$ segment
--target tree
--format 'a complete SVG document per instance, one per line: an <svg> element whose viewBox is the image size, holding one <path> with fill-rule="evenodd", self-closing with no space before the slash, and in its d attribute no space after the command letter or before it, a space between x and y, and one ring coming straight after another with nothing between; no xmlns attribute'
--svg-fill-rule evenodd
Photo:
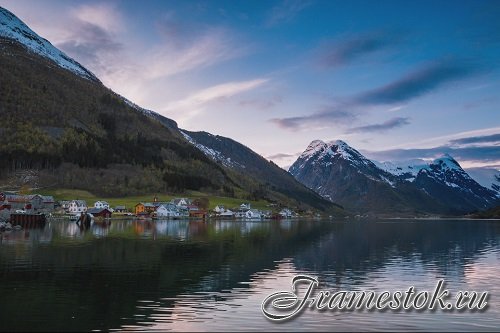
<svg viewBox="0 0 500 333"><path fill-rule="evenodd" d="M29 185L25 184L23 185L22 185L19 191L19 194L24 195L26 195L30 193L31 191L31 189Z"/></svg>
<svg viewBox="0 0 500 333"><path fill-rule="evenodd" d="M208 210L209 206L209 199L206 197L200 197L202 198L198 198L193 201L193 204L199 207L200 209L204 210Z"/></svg>

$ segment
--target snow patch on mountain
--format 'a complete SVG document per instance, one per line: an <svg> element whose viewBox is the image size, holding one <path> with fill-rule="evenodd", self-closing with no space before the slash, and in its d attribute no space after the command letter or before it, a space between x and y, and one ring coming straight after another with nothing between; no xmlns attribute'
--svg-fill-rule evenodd
<svg viewBox="0 0 500 333"><path fill-rule="evenodd" d="M155 118L161 115L158 114L158 113L151 110L145 109L141 107L124 97L120 95L119 96L127 105L144 114L147 116Z"/></svg>
<svg viewBox="0 0 500 333"><path fill-rule="evenodd" d="M468 168L464 170L476 181L481 185L496 192L498 197L500 198L500 171L498 168L486 167L478 167L474 168Z"/></svg>
<svg viewBox="0 0 500 333"><path fill-rule="evenodd" d="M427 162L421 159L417 159L402 161L386 161L382 162L374 161L377 167L402 179L411 182L415 180L420 171L427 172L432 177L436 179L443 178L443 181L453 187L457 187L455 183L445 180L447 173L449 178L455 172L461 175L465 179L471 180L471 178L450 155L446 154L441 157L436 159L431 162Z"/></svg>
<svg viewBox="0 0 500 333"><path fill-rule="evenodd" d="M211 148L205 146L196 142L193 138L183 131L181 129L180 132L188 142L189 142L201 151L207 156L217 162L221 162L224 166L232 168L237 167L241 168L245 168L245 166L232 160L231 158L225 156L220 152ZM221 139L215 138L219 141Z"/></svg>
<svg viewBox="0 0 500 333"><path fill-rule="evenodd" d="M4 38L16 41L24 46L29 51L51 60L59 66L76 74L86 79L99 82L97 77L77 62L55 47L47 40L38 35L12 13L4 8L0 7L0 38Z"/></svg>
<svg viewBox="0 0 500 333"><path fill-rule="evenodd" d="M386 161L382 162L374 161L375 165L384 171L409 181L414 181L419 171L429 166L429 163L421 159L412 159L414 160L396 161Z"/></svg>

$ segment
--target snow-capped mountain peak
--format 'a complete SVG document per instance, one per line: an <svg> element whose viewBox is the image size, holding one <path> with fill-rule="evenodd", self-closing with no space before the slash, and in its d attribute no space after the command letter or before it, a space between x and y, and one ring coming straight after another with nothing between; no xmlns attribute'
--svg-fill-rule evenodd
<svg viewBox="0 0 500 333"><path fill-rule="evenodd" d="M311 142L306 149L301 155L300 157L306 158L313 155L322 149L326 146L326 143L324 141L320 140L315 140Z"/></svg>
<svg viewBox="0 0 500 333"><path fill-rule="evenodd" d="M392 185L391 175L386 174L381 170L377 168L375 164L345 142L341 140L334 140L327 142L319 140L314 140L309 145L305 151L300 155L296 162L291 165L288 171L293 175L297 175L307 169L314 168L328 172L338 165L348 166L360 173L368 174L374 180L386 182Z"/></svg>
<svg viewBox="0 0 500 333"><path fill-rule="evenodd" d="M434 160L431 165L439 165L442 169L447 170L455 170L464 172L463 171L463 170L456 160L451 156L448 154L444 154L443 156Z"/></svg>
<svg viewBox="0 0 500 333"><path fill-rule="evenodd" d="M62 68L70 71L84 78L94 81L99 82L97 77L77 62L52 45L51 43L37 34L12 13L4 8L0 7L0 40L1 38L12 40L17 42L24 46L28 51L39 55L52 61Z"/></svg>
<svg viewBox="0 0 500 333"><path fill-rule="evenodd" d="M356 150L350 146L344 141L340 140L335 140L327 142L320 140L313 140L308 146L304 152L300 155L299 159L303 160L304 162L314 157L314 160L324 160L328 159L332 157L338 157L352 162L355 164L365 164L372 163Z"/></svg>
<svg viewBox="0 0 500 333"><path fill-rule="evenodd" d="M340 140L336 140L334 141L329 142L330 149L336 153L334 154L340 155L342 158L353 161L360 161L365 162L370 161L367 159L360 153L355 149L348 145L345 141Z"/></svg>

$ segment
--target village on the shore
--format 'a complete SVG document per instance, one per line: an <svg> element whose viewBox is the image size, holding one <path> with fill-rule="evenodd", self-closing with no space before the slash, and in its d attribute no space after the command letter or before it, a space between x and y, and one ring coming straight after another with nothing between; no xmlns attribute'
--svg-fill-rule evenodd
<svg viewBox="0 0 500 333"><path fill-rule="evenodd" d="M48 196L37 194L21 194L14 192L0 192L0 218L8 221L11 214L43 214L47 216L59 216L76 217L83 213L89 214L95 218L135 217L140 218L163 219L206 219L210 218L221 219L261 220L270 219L288 219L300 216L294 210L284 207L279 207L273 204L269 204L269 209L263 210L252 208L251 204L243 201L239 206L230 207L220 204L209 210L207 200L184 198L175 198L169 201L161 201L155 196L151 202L138 202L133 208L122 205L111 207L109 203L103 200L98 200L90 204L83 200L77 199L56 201L53 196Z"/></svg>

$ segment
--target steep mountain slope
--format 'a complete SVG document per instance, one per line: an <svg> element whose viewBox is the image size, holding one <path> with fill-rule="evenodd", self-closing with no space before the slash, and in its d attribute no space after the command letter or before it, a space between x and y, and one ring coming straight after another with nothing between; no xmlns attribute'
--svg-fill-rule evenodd
<svg viewBox="0 0 500 333"><path fill-rule="evenodd" d="M488 208L497 201L498 194L495 190L495 179L492 174L489 185L493 188L490 188L479 183L473 178L449 155L445 155L429 163L422 160L376 163L380 168L399 177L401 179L412 182L418 187L423 189L432 196L438 198L449 207L456 209L463 207L475 207L478 209L484 209Z"/></svg>
<svg viewBox="0 0 500 333"><path fill-rule="evenodd" d="M393 163L375 163L366 158L356 150L340 140L327 143L317 140L312 142L291 167L289 171L296 179L325 197L340 203L350 210L362 212L389 213L399 212L417 214L422 213L459 214L489 207L495 203L496 197L491 191L481 186L463 171L456 161L449 156L438 159L430 164L426 164L422 161L414 161L403 167Z"/></svg>
<svg viewBox="0 0 500 333"><path fill-rule="evenodd" d="M0 147L0 166L2 175L7 176L11 172L22 169L40 169L41 185L49 185L87 189L98 193L115 194L124 194L165 190L211 188L222 192L231 192L234 185L222 169L191 145L177 132L169 129L161 122L136 109L100 83L76 75L70 71L54 65L51 60L28 51L20 44L0 40L0 114L2 121L0 125L3 141Z"/></svg>
<svg viewBox="0 0 500 333"><path fill-rule="evenodd" d="M186 139L194 145L208 156L222 165L240 174L251 175L251 177L264 183L264 189L273 192L277 192L295 200L295 205L303 203L322 210L327 209L333 205L318 195L313 191L298 182L288 173L273 163L267 160L247 147L229 138L211 134L206 132L192 132L181 130Z"/></svg>
<svg viewBox="0 0 500 333"><path fill-rule="evenodd" d="M208 158L184 139L176 129L175 122L139 108L104 86L88 71L56 49L47 41L38 36L11 13L1 8L0 24L0 114L2 121L0 125L3 141L0 147L0 176L4 179L13 173L28 169L37 170L38 184L86 189L97 193L117 195L159 191L191 190L206 190L221 194L233 193L239 187L220 166Z"/></svg>
<svg viewBox="0 0 500 333"><path fill-rule="evenodd" d="M447 155L435 160L426 168L420 170L414 182L415 186L423 189L433 197L438 199L448 207L458 211L466 207L469 212L473 208L481 210L490 208L497 201L496 193L482 186L470 177L451 156Z"/></svg>
<svg viewBox="0 0 500 333"><path fill-rule="evenodd" d="M78 63L56 48L48 41L39 36L13 14L5 9L0 7L0 37L8 40L17 42L23 45L31 52L47 58L53 61L60 67L67 69L84 78L98 82L100 81L93 74Z"/></svg>
<svg viewBox="0 0 500 333"><path fill-rule="evenodd" d="M272 183L262 179L255 169L238 169L216 162L188 141L178 128L176 122L152 111L143 109L107 88L89 71L41 38L11 13L0 7L0 132L3 138L0 148L0 187L10 177L30 169L30 179L36 179L37 186L53 186L86 189L98 194L121 195L167 191L199 190L219 195L236 196L245 199L268 199L284 205L292 205L305 209L314 208L339 212L339 208L304 187L284 172L279 173L276 166L264 160L259 167L270 171L273 176L280 180Z"/></svg>
<svg viewBox="0 0 500 333"><path fill-rule="evenodd" d="M474 168L470 168L464 169L468 174L481 185L494 191L497 193L497 197L500 197L500 170L494 168L486 167L478 167Z"/></svg>

